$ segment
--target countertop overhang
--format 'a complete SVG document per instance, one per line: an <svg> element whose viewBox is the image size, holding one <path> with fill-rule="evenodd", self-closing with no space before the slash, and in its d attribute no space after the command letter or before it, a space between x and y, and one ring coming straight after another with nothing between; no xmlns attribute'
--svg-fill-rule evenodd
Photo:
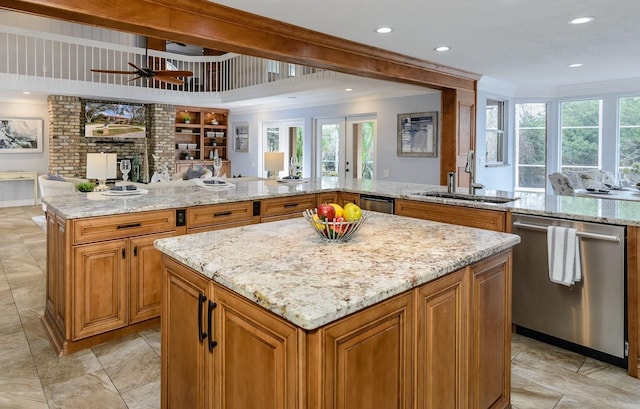
<svg viewBox="0 0 640 409"><path fill-rule="evenodd" d="M304 219L300 218L162 239L155 242L155 248L209 278L304 329L311 330L372 305L495 254L509 249L520 241L520 236L372 212L367 221L349 242L341 243L327 243L322 241Z"/></svg>

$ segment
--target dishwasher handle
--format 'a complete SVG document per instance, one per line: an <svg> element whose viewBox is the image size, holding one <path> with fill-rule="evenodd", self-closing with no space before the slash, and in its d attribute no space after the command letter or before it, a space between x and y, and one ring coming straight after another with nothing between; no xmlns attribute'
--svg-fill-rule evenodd
<svg viewBox="0 0 640 409"><path fill-rule="evenodd" d="M578 237L600 240L616 242L621 242L621 238L617 235L609 235L579 231L576 233ZM523 223L518 221L513 222L513 227L518 227L524 229L540 231L547 231L547 227L539 225Z"/></svg>

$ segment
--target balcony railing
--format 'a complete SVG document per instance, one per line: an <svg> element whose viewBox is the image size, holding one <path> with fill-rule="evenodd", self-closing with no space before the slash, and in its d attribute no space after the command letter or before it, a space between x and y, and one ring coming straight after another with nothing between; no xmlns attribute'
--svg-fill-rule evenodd
<svg viewBox="0 0 640 409"><path fill-rule="evenodd" d="M106 43L47 33L34 32L14 27L0 25L0 75L5 74L22 77L33 77L57 80L66 80L99 85L105 84L132 87L152 88L176 92L203 93L223 93L276 81L289 80L302 81L331 76L331 72L311 67L242 55L228 54L221 56L186 56L159 51ZM91 72L91 68L107 70L133 71L130 62L141 68L187 70L193 72L193 76L184 78L184 85L174 85L154 80L134 79L136 75L95 73Z"/></svg>

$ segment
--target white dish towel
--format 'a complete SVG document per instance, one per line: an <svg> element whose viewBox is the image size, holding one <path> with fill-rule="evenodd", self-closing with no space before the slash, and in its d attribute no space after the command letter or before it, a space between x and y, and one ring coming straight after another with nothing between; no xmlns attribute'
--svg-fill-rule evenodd
<svg viewBox="0 0 640 409"><path fill-rule="evenodd" d="M570 286L582 280L581 261L579 239L576 228L572 228L557 226L548 226L547 231L548 253L549 275L550 281L567 286Z"/></svg>

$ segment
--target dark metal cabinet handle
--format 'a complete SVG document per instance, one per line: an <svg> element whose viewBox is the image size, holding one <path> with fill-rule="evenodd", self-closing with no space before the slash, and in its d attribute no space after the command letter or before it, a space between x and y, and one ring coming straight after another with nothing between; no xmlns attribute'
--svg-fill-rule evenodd
<svg viewBox="0 0 640 409"><path fill-rule="evenodd" d="M122 258L125 259L126 257L126 249L124 248L121 249Z"/></svg>
<svg viewBox="0 0 640 409"><path fill-rule="evenodd" d="M134 246L133 253L134 257L137 257L138 255L138 250L137 246Z"/></svg>
<svg viewBox="0 0 640 409"><path fill-rule="evenodd" d="M284 206L285 208L290 207L296 207L300 204L296 203L288 203L284 204Z"/></svg>
<svg viewBox="0 0 640 409"><path fill-rule="evenodd" d="M233 214L232 213L231 211L230 211L226 211L222 212L214 213L214 217L228 216Z"/></svg>
<svg viewBox="0 0 640 409"><path fill-rule="evenodd" d="M132 228L141 227L141 223L134 223L132 224L123 225L119 225L118 224L117 229L121 229Z"/></svg>
<svg viewBox="0 0 640 409"><path fill-rule="evenodd" d="M199 341L202 343L207 336L207 333L202 331L202 325L203 305L206 300L207 302L207 297L201 293L199 293L198 296L198 333Z"/></svg>
<svg viewBox="0 0 640 409"><path fill-rule="evenodd" d="M208 347L211 352L217 345L217 342L213 340L212 322L213 320L213 311L217 306L216 302L209 301L208 308Z"/></svg>

